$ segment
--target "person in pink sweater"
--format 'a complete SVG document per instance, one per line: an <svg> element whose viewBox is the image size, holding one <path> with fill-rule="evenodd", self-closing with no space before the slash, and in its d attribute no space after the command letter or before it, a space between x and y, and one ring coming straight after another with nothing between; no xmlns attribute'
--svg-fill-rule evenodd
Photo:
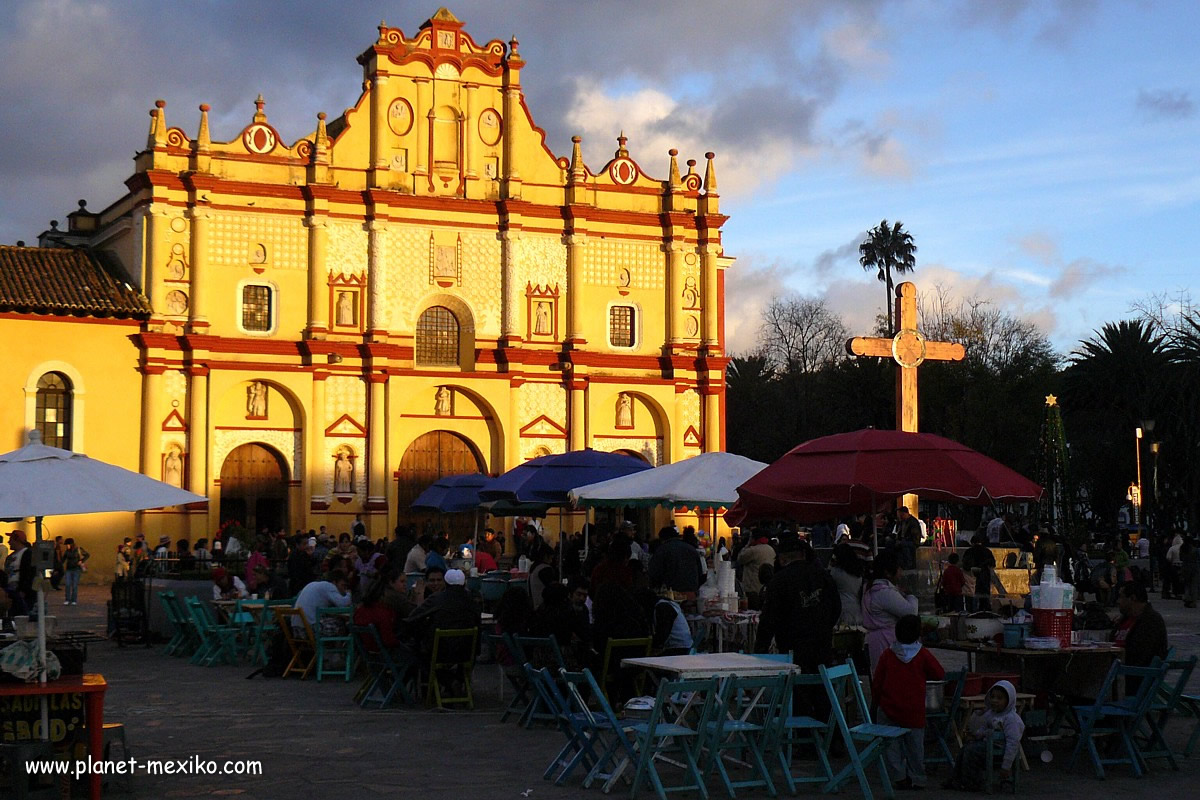
<svg viewBox="0 0 1200 800"><path fill-rule="evenodd" d="M901 617L918 613L918 601L916 597L901 592L898 586L902 573L895 552L887 551L878 554L873 563L873 579L864 591L862 599L863 615L863 624L867 631L866 640L872 673L881 656L895 640L895 625Z"/></svg>

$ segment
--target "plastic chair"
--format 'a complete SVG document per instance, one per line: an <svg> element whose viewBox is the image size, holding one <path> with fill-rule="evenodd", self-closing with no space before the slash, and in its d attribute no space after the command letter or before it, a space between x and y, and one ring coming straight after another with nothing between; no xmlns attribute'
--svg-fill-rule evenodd
<svg viewBox="0 0 1200 800"><path fill-rule="evenodd" d="M349 631L348 622L345 634L328 635L317 633L316 638L316 678L319 683L325 675L342 676L345 682L349 682L354 674L354 648L353 638ZM330 617L344 617L348 619L352 610L348 607L325 607L317 609L317 631L321 631L323 618ZM327 667L326 656L342 655L342 663L340 667Z"/></svg>
<svg viewBox="0 0 1200 800"><path fill-rule="evenodd" d="M1197 664L1198 657L1194 655L1187 660L1170 660L1166 661L1167 671L1156 693L1151 699L1145 721L1145 733L1140 746L1143 760L1165 758L1173 769L1178 771L1179 767L1176 758L1177 753L1171 749L1165 738L1164 729L1172 717L1177 715L1192 716L1183 708L1186 686Z"/></svg>
<svg viewBox="0 0 1200 800"><path fill-rule="evenodd" d="M307 678L314 668L316 660L316 643L314 634L303 610L299 608L280 606L272 609L276 623L292 655L281 676L285 678L294 673L299 673L301 680Z"/></svg>
<svg viewBox="0 0 1200 800"><path fill-rule="evenodd" d="M612 687L621 671L620 661L625 658L640 657L646 657L650 655L652 646L652 637L640 637L638 638L611 638L607 640L603 655L600 680L600 685L603 691L607 702L613 703ZM634 684L639 692L642 679L640 675L635 678Z"/></svg>
<svg viewBox="0 0 1200 800"><path fill-rule="evenodd" d="M772 798L777 793L764 757L764 746L772 739L777 740L776 728L780 723L779 709L787 684L787 673L771 677L746 677L728 676L721 685L715 710L711 719L704 724L702 775L707 776L715 767L730 798L736 797L735 789L741 788L764 787ZM749 764L754 776L736 781L732 780L722 757L722 752L730 749L749 752Z"/></svg>
<svg viewBox="0 0 1200 800"><path fill-rule="evenodd" d="M1078 740L1068 765L1068 770L1072 769L1079 755L1086 749L1092 761L1097 778L1105 779L1104 765L1128 764L1135 777L1144 775L1144 763L1133 735L1144 721L1152 698L1157 692L1167 669L1167 663L1152 667L1130 667L1114 662L1094 703L1089 706L1075 706L1074 711L1080 727ZM1140 677L1141 681L1135 694L1115 702L1110 699L1115 681L1129 676ZM1101 736L1115 736L1125 751L1123 756L1102 757L1094 740Z"/></svg>
<svg viewBox="0 0 1200 800"><path fill-rule="evenodd" d="M616 765L621 762L630 763L636 756L632 740L628 734L633 724L620 721L605 698L592 672L586 668L581 672L569 672L564 670L560 673L576 716L587 729L596 747L596 760L583 782L583 787L588 788L598 778L606 781L617 772ZM585 692L598 707L594 712L585 698ZM604 772L610 764L614 766L612 770Z"/></svg>
<svg viewBox="0 0 1200 800"><path fill-rule="evenodd" d="M444 708L448 704L465 704L470 709L474 708L471 681L471 675L474 665L476 646L479 632L477 628L461 629L437 629L434 633L425 703L433 702L437 708ZM442 677L445 673L456 674L465 689L460 696L446 690L452 686L443 686Z"/></svg>
<svg viewBox="0 0 1200 800"><path fill-rule="evenodd" d="M937 748L932 754L927 754L925 758L926 764L955 764L955 759L950 747L950 741L955 735L954 729L958 718L958 712L964 690L967 669L945 672L946 688L951 689L949 701L943 701L943 710L926 713L926 727L932 731Z"/></svg>
<svg viewBox="0 0 1200 800"><path fill-rule="evenodd" d="M873 765L877 765L885 796L892 799L894 793L883 757L886 747L893 741L907 735L908 729L872 723L859 678L852 662L848 662L844 665L831 668L819 665L821 678L832 707L832 716L844 742L850 762L826 784L823 790L827 793L835 790L852 777L856 777L866 800L873 799L867 772ZM848 725L842 705L844 695L848 698L862 722L852 727Z"/></svg>
<svg viewBox="0 0 1200 800"><path fill-rule="evenodd" d="M700 732L713 717L719 696L719 682L715 676L707 679L663 681L659 683L655 704L646 723L635 723L631 728L635 736L636 764L630 796L635 799L644 781L649 780L660 800L665 800L668 792L695 790L706 800L709 794L697 761L701 740ZM658 758L667 755L677 755L683 759L684 781L676 785L665 786L657 766ZM664 717L674 706L672 698L689 697L690 704L700 703L699 717L694 728L686 725L682 714L678 715L676 721L667 721Z"/></svg>
<svg viewBox="0 0 1200 800"><path fill-rule="evenodd" d="M411 658L399 659L393 658L393 653L385 648L374 625L363 626L352 624L349 627L351 635L357 643L362 662L368 673L354 699L363 709L372 704L379 708L385 708L392 704L398 694L405 704L414 704L413 696L408 690L408 676L417 663Z"/></svg>
<svg viewBox="0 0 1200 800"><path fill-rule="evenodd" d="M830 720L821 721L810 716L792 715L792 695L797 687L823 687L824 683L819 675L806 675L798 673L792 673L787 676L784 693L780 707L780 724L775 733L776 740L768 743L767 752L776 755L789 792L796 795L798 785L814 784L825 785L833 779L833 771L828 756L829 743L835 729ZM793 752L796 747L812 745L818 760L818 771L811 775L796 775L792 768Z"/></svg>

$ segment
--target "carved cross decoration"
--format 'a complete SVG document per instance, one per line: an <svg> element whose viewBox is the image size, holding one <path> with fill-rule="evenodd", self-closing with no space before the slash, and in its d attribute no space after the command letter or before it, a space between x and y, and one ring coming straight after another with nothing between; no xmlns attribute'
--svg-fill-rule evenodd
<svg viewBox="0 0 1200 800"><path fill-rule="evenodd" d="M895 308L898 332L892 338L866 337L855 337L847 341L846 348L850 355L892 358L898 366L896 373L896 428L906 432L918 432L919 415L917 369L926 360L961 361L965 356L965 349L960 343L929 341L917 330L916 286L910 282L903 282L896 286ZM903 502L916 514L916 495L906 495Z"/></svg>

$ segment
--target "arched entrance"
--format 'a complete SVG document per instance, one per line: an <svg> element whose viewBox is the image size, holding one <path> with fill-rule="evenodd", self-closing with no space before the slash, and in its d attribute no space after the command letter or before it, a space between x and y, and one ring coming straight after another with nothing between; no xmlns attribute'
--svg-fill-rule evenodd
<svg viewBox="0 0 1200 800"><path fill-rule="evenodd" d="M471 530L475 516L471 514L438 515L413 512L410 507L419 494L442 476L486 471L483 460L472 443L460 435L449 431L439 430L421 435L406 449L397 472L398 483L397 500L398 523L402 525L417 524L418 532L444 530L459 541Z"/></svg>
<svg viewBox="0 0 1200 800"><path fill-rule="evenodd" d="M286 464L281 456L272 449L262 444L248 443L235 448L226 458L221 468L220 507L222 521L235 519L250 531L257 531L264 527L272 531L288 526L288 477Z"/></svg>

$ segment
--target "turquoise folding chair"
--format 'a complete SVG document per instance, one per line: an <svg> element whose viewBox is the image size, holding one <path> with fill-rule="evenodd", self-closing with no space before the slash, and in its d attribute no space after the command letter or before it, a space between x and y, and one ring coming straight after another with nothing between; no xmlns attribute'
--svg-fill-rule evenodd
<svg viewBox="0 0 1200 800"><path fill-rule="evenodd" d="M702 775L708 776L715 768L730 798L736 798L736 788L764 787L772 798L777 792L766 763L764 750L771 740L778 741L777 726L781 723L780 708L787 686L787 672L776 676L754 677L728 676L721 684L715 711L703 727L703 746ZM750 776L737 780L731 778L722 753L727 750L749 753Z"/></svg>
<svg viewBox="0 0 1200 800"><path fill-rule="evenodd" d="M581 672L569 672L564 670L560 673L572 704L574 715L592 738L597 759L582 783L586 789L598 778L606 782L616 774L618 763L631 763L636 757L631 736L632 723L620 721L605 697L593 673L586 668ZM594 711L587 700L588 695L597 707Z"/></svg>
<svg viewBox="0 0 1200 800"><path fill-rule="evenodd" d="M265 666L269 660L269 643L278 629L272 609L276 607L294 607L294 598L281 599L265 601L260 612L251 624L251 632L250 659L252 663Z"/></svg>
<svg viewBox="0 0 1200 800"><path fill-rule="evenodd" d="M219 662L231 664L236 664L238 660L236 648L237 626L218 623L207 605L193 597L188 597L185 602L202 640L202 645L192 656L191 663L206 666Z"/></svg>
<svg viewBox="0 0 1200 800"><path fill-rule="evenodd" d="M190 640L189 626L180 619L175 602L175 593L171 591L157 592L164 612L172 631L172 636L165 646L164 653L168 655L184 655L183 651Z"/></svg>
<svg viewBox="0 0 1200 800"><path fill-rule="evenodd" d="M559 670L567 668L556 640L552 637L509 636L508 641L510 651L520 664L529 664L536 669L548 668L553 676L559 675ZM548 708L539 693L534 692L519 721L522 726L528 729L536 722L555 722L553 709Z"/></svg>
<svg viewBox="0 0 1200 800"><path fill-rule="evenodd" d="M659 683L655 704L647 721L633 725L637 761L630 796L634 799L643 784L648 778L660 800L665 800L668 792L697 791L704 800L708 800L708 791L698 764L698 755L704 726L713 718L719 697L719 680L715 676L707 679L663 681ZM676 755L683 759L682 767L684 774L682 783L669 786L664 785L657 764L660 757ZM676 701L686 697L690 706L699 705L700 710L695 727L688 727L684 713L675 714ZM674 722L663 718L669 713L677 717Z"/></svg>
<svg viewBox="0 0 1200 800"><path fill-rule="evenodd" d="M363 708L372 705L382 709L392 704L398 695L405 704L415 704L413 694L408 691L409 675L417 664L415 659L394 658L392 653L385 648L374 625L363 626L350 624L350 633L357 643L362 663L366 668L367 674L354 699Z"/></svg>
<svg viewBox="0 0 1200 800"><path fill-rule="evenodd" d="M831 705L833 718L844 742L850 762L825 785L823 792L835 791L851 777L856 777L866 800L874 800L867 772L873 765L877 765L885 797L894 798L893 788L883 757L887 745L907 734L908 729L872 723L859 678L852 662L848 662L844 665L831 668L819 665L820 675ZM848 699L862 722L852 727L848 725L842 705L843 696Z"/></svg>
<svg viewBox="0 0 1200 800"><path fill-rule="evenodd" d="M164 606L181 627L185 635L185 639L172 655L178 656L191 656L203 645L203 637L197 629L190 613L180 598L172 590L164 593L163 600Z"/></svg>
<svg viewBox="0 0 1200 800"><path fill-rule="evenodd" d="M811 717L792 714L792 696L797 687L823 687L824 683L819 675L806 675L792 672L788 677L780 709L780 723L775 732L776 739L770 742L765 751L776 756L789 792L796 795L797 785L818 784L824 786L833 779L833 771L828 756L829 743L836 728L829 718L823 721ZM793 753L797 746L811 746L815 752L817 760L817 770L811 775L798 775L793 770Z"/></svg>
<svg viewBox="0 0 1200 800"><path fill-rule="evenodd" d="M488 640L497 656L504 679L508 681L514 692L513 697L502 712L500 722L506 722L509 716L515 715L523 722L526 714L536 699L532 691L523 665L527 661L519 645L511 634L488 634ZM506 664L500 661L501 646L506 651L512 663Z"/></svg>
<svg viewBox="0 0 1200 800"><path fill-rule="evenodd" d="M583 765L590 770L598 760L593 740L581 719L572 713L567 701L558 687L555 678L546 667L537 670L527 662L524 667L532 690L538 694L544 707L548 709L567 741L549 763L543 774L543 779L549 780L554 776L556 785L561 785L578 766Z"/></svg>
<svg viewBox="0 0 1200 800"><path fill-rule="evenodd" d="M1166 759L1173 770L1178 771L1177 753L1170 747L1165 738L1165 727L1173 716L1189 716L1183 705L1184 691L1199 658L1194 655L1186 660L1166 660L1167 672L1156 693L1151 699L1144 725L1144 733L1139 742L1141 755L1144 761L1152 759Z"/></svg>
<svg viewBox="0 0 1200 800"><path fill-rule="evenodd" d="M1151 667L1131 667L1114 662L1094 703L1089 706L1075 706L1073 710L1079 725L1079 736L1067 768L1072 769L1080 754L1086 750L1092 761L1097 778L1105 779L1105 766L1128 765L1136 778L1145 773L1145 764L1133 735L1143 723L1152 698L1157 692L1168 666L1164 663ZM1110 700L1116 680L1130 676L1141 677L1136 693L1119 701ZM1113 736L1125 752L1121 755L1102 756L1096 745L1096 737Z"/></svg>
<svg viewBox="0 0 1200 800"><path fill-rule="evenodd" d="M351 610L349 607L326 607L317 609L316 632L317 653L316 664L316 678L319 683L325 675L340 676L348 683L354 675L354 647L353 638L348 629ZM347 622L346 634L322 635L322 618L345 617ZM342 656L340 666L329 667L326 663L326 656Z"/></svg>
<svg viewBox="0 0 1200 800"><path fill-rule="evenodd" d="M957 723L958 713L965 685L967 669L945 672L945 685L949 692L949 698L943 701L943 707L941 711L926 713L926 728L932 732L937 748L933 753L925 755L925 764L955 764L955 759L950 747L950 741L954 736L954 727Z"/></svg>

